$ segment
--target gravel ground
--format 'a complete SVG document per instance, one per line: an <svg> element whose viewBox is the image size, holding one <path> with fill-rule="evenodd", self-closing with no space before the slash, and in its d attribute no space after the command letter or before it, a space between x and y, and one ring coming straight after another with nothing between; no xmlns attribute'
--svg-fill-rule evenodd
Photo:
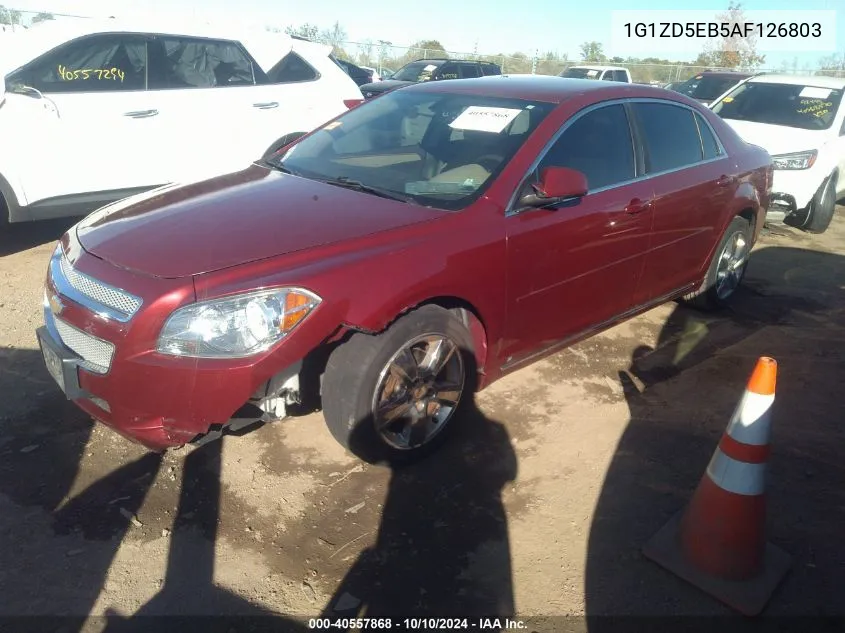
<svg viewBox="0 0 845 633"><path fill-rule="evenodd" d="M794 556L792 569L768 607L768 614L845 615L845 550L840 546L845 516L841 387L845 349L845 211L842 207L829 232L814 237L779 226L767 231L752 257L746 284L731 312L706 316L674 304L665 305L504 379L476 397L477 405L451 443L425 462L397 472L359 462L332 441L319 413L271 425L200 448L152 454L93 423L62 397L43 368L33 330L40 324L41 284L54 241L71 222L11 226L0 249L0 615L284 614L294 622L316 616L338 602L367 604L367 614L420 612L457 615L473 611L521 617L570 615L569 623L583 622L583 615L631 614L656 615L728 614L725 607L643 558L639 549L687 500L702 474L758 356L774 355L780 366L769 477L768 538ZM546 622L536 630L560 630L562 621Z"/></svg>

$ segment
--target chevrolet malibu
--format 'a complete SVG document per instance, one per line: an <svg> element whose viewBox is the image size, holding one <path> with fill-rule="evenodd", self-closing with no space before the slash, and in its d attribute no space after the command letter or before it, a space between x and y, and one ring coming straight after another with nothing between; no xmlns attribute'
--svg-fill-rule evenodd
<svg viewBox="0 0 845 633"><path fill-rule="evenodd" d="M49 264L44 299L45 324L37 333L47 367L66 395L96 419L154 450L211 440L224 433L321 407L331 435L355 454L402 461L425 454L444 440L471 402L473 391L568 345L669 300L684 299L708 308L728 303L744 275L748 255L762 227L772 181L772 160L764 150L745 143L720 118L688 97L652 87L573 79L506 76L415 85L361 105L243 171L198 182L167 186L106 206L84 219L62 237Z"/></svg>

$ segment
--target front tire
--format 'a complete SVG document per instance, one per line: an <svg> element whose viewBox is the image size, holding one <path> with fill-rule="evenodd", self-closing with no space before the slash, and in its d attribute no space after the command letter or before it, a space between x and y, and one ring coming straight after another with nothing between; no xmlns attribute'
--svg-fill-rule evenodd
<svg viewBox="0 0 845 633"><path fill-rule="evenodd" d="M371 463L404 464L428 455L444 441L472 399L475 379L475 364L471 335L465 326L446 309L428 304L401 317L387 330L375 336L362 333L355 334L330 355L323 379L322 392L323 411L327 426L336 440L354 454Z"/></svg>
<svg viewBox="0 0 845 633"><path fill-rule="evenodd" d="M705 310L714 310L727 306L745 275L751 247L751 225L745 218L737 216L731 221L716 250L708 268L704 284L700 290L684 297L685 301L694 307Z"/></svg>
<svg viewBox="0 0 845 633"><path fill-rule="evenodd" d="M803 230L809 233L818 234L824 233L828 228L835 213L836 199L837 173L833 172L821 185L806 209L787 217L784 222L789 225Z"/></svg>

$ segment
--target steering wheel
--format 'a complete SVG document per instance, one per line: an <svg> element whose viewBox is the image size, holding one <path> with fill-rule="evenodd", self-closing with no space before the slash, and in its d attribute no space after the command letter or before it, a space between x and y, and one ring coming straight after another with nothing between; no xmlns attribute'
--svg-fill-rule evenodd
<svg viewBox="0 0 845 633"><path fill-rule="evenodd" d="M492 173L495 169L499 167L504 160L504 156L497 154L490 153L481 156L472 162L479 165L480 165L486 169L487 171Z"/></svg>

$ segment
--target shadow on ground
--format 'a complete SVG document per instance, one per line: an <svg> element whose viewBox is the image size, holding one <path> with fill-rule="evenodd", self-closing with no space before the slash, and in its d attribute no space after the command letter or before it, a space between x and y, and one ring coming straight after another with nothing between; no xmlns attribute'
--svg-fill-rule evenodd
<svg viewBox="0 0 845 633"><path fill-rule="evenodd" d="M773 598L766 613L773 615L823 616L845 615L845 551L841 546L841 526L845 525L845 474L841 454L845 432L841 394L845 364L845 257L797 248L769 247L754 252L749 263L746 283L731 312L713 317L678 305L664 325L657 348L638 348L621 379L631 419L619 442L605 478L590 530L585 579L586 615L729 615L729 609L645 559L639 549L689 500L740 397L758 356L773 356L779 363L778 388L773 413L773 449L768 468L768 539L795 556L791 572ZM599 631L611 621L599 616L590 620L592 630Z"/></svg>

